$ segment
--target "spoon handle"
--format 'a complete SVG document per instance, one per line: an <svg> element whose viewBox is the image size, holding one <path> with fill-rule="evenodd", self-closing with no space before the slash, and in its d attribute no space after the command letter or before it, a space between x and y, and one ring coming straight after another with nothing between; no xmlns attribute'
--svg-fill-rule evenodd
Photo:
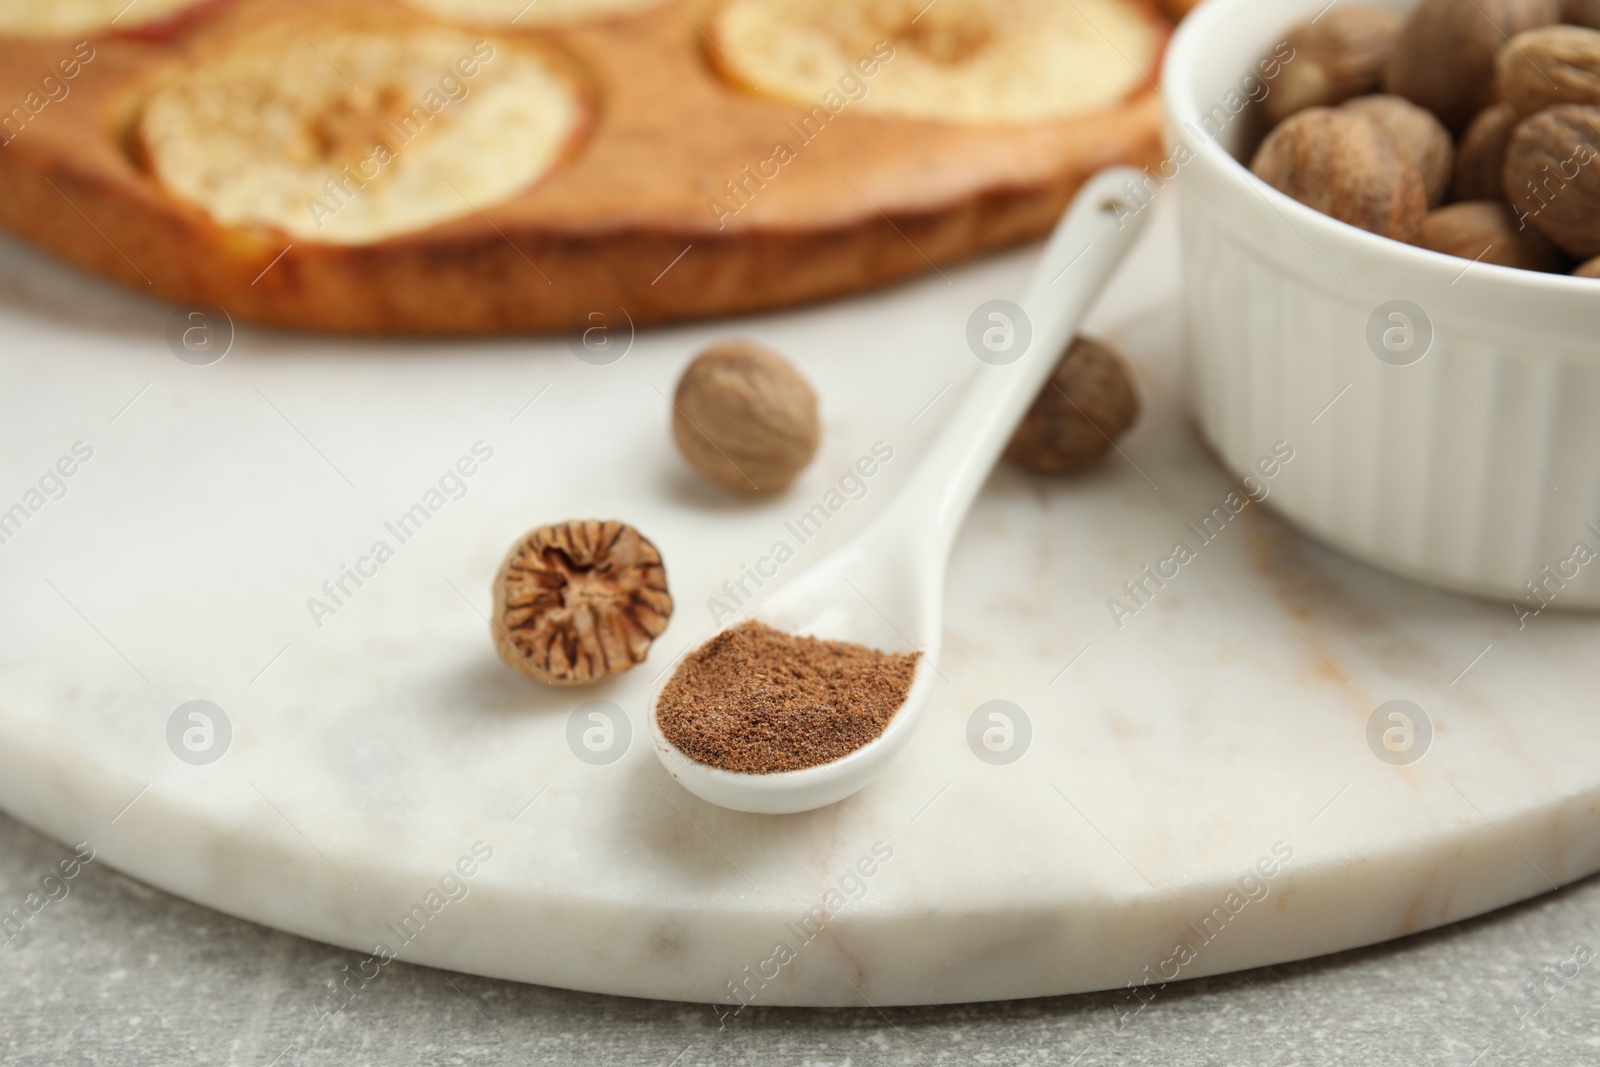
<svg viewBox="0 0 1600 1067"><path fill-rule="evenodd" d="M974 346L991 354L967 386L965 398L905 488L882 517L885 528L908 522L919 536L894 539L904 544L924 544L930 552L921 562L941 569L963 520L993 466L1055 366L1101 288L1144 227L1148 213L1127 200L1124 184L1141 176L1139 171L1123 167L1104 170L1084 184L1049 238L1018 315L1013 310L994 310L980 326L995 347Z"/></svg>

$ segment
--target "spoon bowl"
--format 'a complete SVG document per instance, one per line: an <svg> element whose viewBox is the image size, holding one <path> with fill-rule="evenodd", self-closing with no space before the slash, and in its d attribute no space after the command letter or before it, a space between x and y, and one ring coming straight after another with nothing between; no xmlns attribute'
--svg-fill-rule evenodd
<svg viewBox="0 0 1600 1067"><path fill-rule="evenodd" d="M1146 215L1123 194L1140 172L1118 167L1086 182L1048 241L1021 308L1011 305L991 312L992 332L983 332L983 364L965 398L908 483L884 511L857 537L774 592L754 610L753 618L787 633L857 643L880 651L921 653L906 699L877 738L837 760L802 770L765 774L726 771L691 759L669 741L660 728L656 710L671 671L652 695L649 719L657 755L669 773L691 792L715 805L767 815L801 812L837 802L867 786L906 743L941 676L938 667L942 631L944 571L959 527L992 467L1055 366L1095 296L1142 229Z"/></svg>
<svg viewBox="0 0 1600 1067"><path fill-rule="evenodd" d="M937 594L942 561L917 558L918 554L898 551L889 534L895 529L880 522L773 593L752 613L755 619L784 632L830 640L849 641L889 653L921 652L906 700L875 740L832 762L800 770L765 774L736 773L695 761L673 746L661 731L655 712L661 688L652 697L650 723L658 757L674 778L702 799L737 810L767 814L787 814L826 806L857 792L875 777L911 736L918 716L906 712L923 707L937 679L937 661L942 631L942 597Z"/></svg>

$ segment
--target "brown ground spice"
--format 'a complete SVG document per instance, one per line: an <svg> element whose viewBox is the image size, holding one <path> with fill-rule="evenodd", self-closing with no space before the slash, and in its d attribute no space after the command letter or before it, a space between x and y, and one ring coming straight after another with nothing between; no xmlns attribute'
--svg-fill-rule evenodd
<svg viewBox="0 0 1600 1067"><path fill-rule="evenodd" d="M791 635L752 620L720 633L687 657L661 693L656 718L665 736L683 753L700 762L729 771L760 774L798 770L834 761L877 738L906 699L920 653L888 654L858 644Z"/></svg>

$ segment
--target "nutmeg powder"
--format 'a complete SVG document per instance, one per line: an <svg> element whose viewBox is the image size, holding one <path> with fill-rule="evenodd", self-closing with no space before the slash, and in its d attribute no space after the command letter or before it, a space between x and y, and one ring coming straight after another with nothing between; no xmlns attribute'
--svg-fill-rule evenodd
<svg viewBox="0 0 1600 1067"><path fill-rule="evenodd" d="M700 762L729 771L760 774L798 770L837 760L878 737L907 697L920 653L888 654L858 644L791 635L752 620L720 633L687 657L662 692L656 715L663 734L683 753Z"/></svg>

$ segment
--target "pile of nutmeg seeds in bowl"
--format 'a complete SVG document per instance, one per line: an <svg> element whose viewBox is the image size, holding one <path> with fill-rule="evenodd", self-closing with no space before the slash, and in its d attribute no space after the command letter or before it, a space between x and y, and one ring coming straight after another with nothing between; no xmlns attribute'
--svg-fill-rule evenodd
<svg viewBox="0 0 1600 1067"><path fill-rule="evenodd" d="M1333 218L1389 238L1464 259L1515 268L1600 279L1600 0L1423 0L1407 18L1373 5L1340 3L1288 32L1294 58L1282 64L1261 105L1272 126L1256 152L1250 170L1274 188Z"/></svg>

